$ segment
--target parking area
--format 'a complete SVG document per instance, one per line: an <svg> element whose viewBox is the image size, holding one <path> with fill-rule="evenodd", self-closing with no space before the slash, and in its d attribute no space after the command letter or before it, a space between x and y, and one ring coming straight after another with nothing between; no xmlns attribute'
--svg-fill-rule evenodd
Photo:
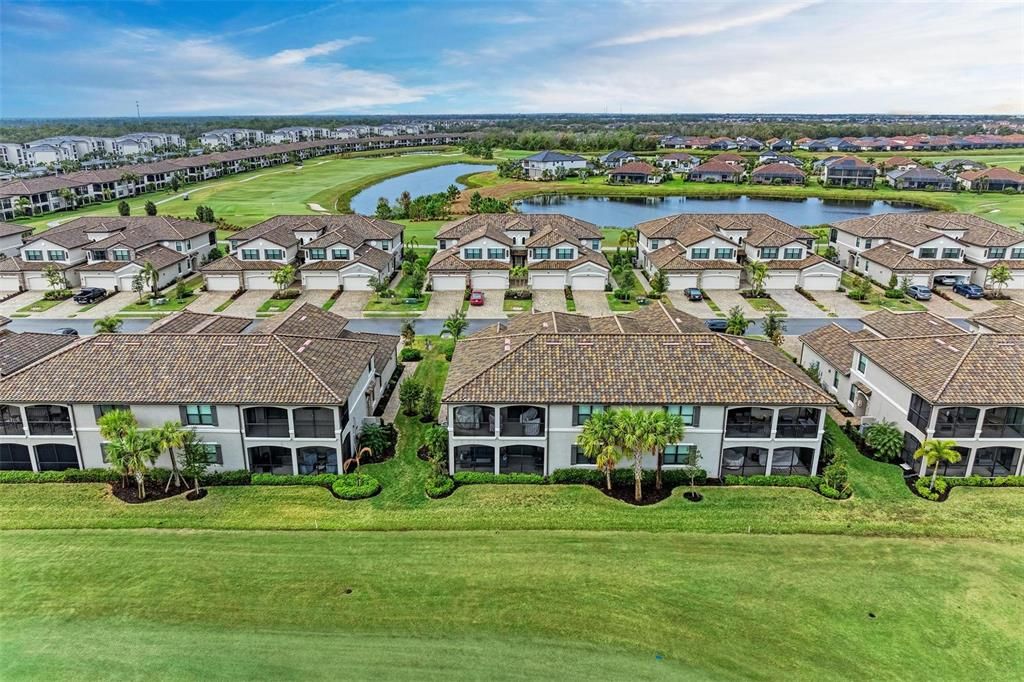
<svg viewBox="0 0 1024 682"><path fill-rule="evenodd" d="M428 304L427 308L421 317L436 319L444 319L456 312L460 310L464 299L464 290L456 290L454 291L434 291Z"/></svg>
<svg viewBox="0 0 1024 682"><path fill-rule="evenodd" d="M535 312L566 312L566 301L563 289L539 289L533 291L533 307Z"/></svg>
<svg viewBox="0 0 1024 682"><path fill-rule="evenodd" d="M233 292L209 291L207 292L200 292L199 297L188 306L189 311L200 313L213 313L218 307L222 305L230 299Z"/></svg>
<svg viewBox="0 0 1024 682"><path fill-rule="evenodd" d="M310 290L304 290L292 305L310 304L321 308L330 298L334 290L324 289L312 289Z"/></svg>
<svg viewBox="0 0 1024 682"><path fill-rule="evenodd" d="M690 314L702 319L709 319L717 316L715 312L709 307L705 301L690 301L683 291L668 291L666 295L671 305L683 312Z"/></svg>
<svg viewBox="0 0 1024 682"><path fill-rule="evenodd" d="M330 309L332 313L348 318L360 318L363 314L363 309L370 300L373 294L367 291L345 291L340 294L335 302ZM331 292L327 290L328 298Z"/></svg>
<svg viewBox="0 0 1024 682"><path fill-rule="evenodd" d="M54 319L60 319L78 316L84 306L75 302L72 297L61 302L45 311L38 313L33 313L33 318Z"/></svg>
<svg viewBox="0 0 1024 682"><path fill-rule="evenodd" d="M598 317L610 315L612 312L609 306L605 291L574 291L573 295L577 313L591 317Z"/></svg>
<svg viewBox="0 0 1024 682"><path fill-rule="evenodd" d="M711 298L724 314L728 315L729 310L738 305L748 319L759 319L764 317L764 313L756 310L744 299L740 296L738 290L706 290L706 295Z"/></svg>
<svg viewBox="0 0 1024 682"><path fill-rule="evenodd" d="M870 311L866 310L857 303L847 297L845 293L834 291L815 291L812 295L821 303L839 318L854 319L859 319Z"/></svg>
<svg viewBox="0 0 1024 682"><path fill-rule="evenodd" d="M41 291L27 291L16 295L11 298L0 303L0 315L9 316L21 308L32 304L42 299L45 292Z"/></svg>
<svg viewBox="0 0 1024 682"><path fill-rule="evenodd" d="M817 306L795 290L771 290L769 293L773 300L785 309L788 316L796 318L819 318L826 317L827 313L818 308ZM814 292L810 295L814 295L818 292Z"/></svg>
<svg viewBox="0 0 1024 682"><path fill-rule="evenodd" d="M78 316L92 319L96 319L120 313L123 308L138 300L138 294L131 292L120 292L112 295L97 304L88 310L79 314Z"/></svg>
<svg viewBox="0 0 1024 682"><path fill-rule="evenodd" d="M255 318L257 310L267 299L269 299L273 292L268 290L249 290L244 293L231 304L223 313L230 316Z"/></svg>
<svg viewBox="0 0 1024 682"><path fill-rule="evenodd" d="M499 319L505 317L503 306L505 291L503 288L496 290L482 290L484 297L484 304L479 306L470 305L467 312L467 318L472 319Z"/></svg>
<svg viewBox="0 0 1024 682"><path fill-rule="evenodd" d="M949 318L968 318L974 315L991 309L997 304L984 299L969 299L952 291L952 287L934 287L932 299L926 305L936 314ZM952 300L947 301L934 294L934 290L940 290Z"/></svg>

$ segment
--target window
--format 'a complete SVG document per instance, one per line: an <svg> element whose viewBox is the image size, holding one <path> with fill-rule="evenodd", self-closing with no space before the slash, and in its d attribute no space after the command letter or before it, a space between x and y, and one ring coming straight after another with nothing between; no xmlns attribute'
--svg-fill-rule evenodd
<svg viewBox="0 0 1024 682"><path fill-rule="evenodd" d="M861 247L861 240L858 236L855 241L856 248L857 247Z"/></svg>
<svg viewBox="0 0 1024 682"><path fill-rule="evenodd" d="M539 437L544 436L545 420L545 408L526 405L518 405L500 408L501 421L500 426L500 436Z"/></svg>
<svg viewBox="0 0 1024 682"><path fill-rule="evenodd" d="M90 258L95 261L103 261L107 260L107 255L106 251L100 250L96 250L94 251L90 251Z"/></svg>
<svg viewBox="0 0 1024 682"><path fill-rule="evenodd" d="M335 260L346 260L350 259L350 250L346 248L342 249L340 248L336 248L331 250L331 258Z"/></svg>
<svg viewBox="0 0 1024 682"><path fill-rule="evenodd" d="M555 252L555 256L556 260L572 260L574 257L574 250L571 248L557 248Z"/></svg>
<svg viewBox="0 0 1024 682"><path fill-rule="evenodd" d="M218 424L217 419L216 408L211 405L198 405L184 405L180 409L183 424L191 426L215 426Z"/></svg>
<svg viewBox="0 0 1024 682"><path fill-rule="evenodd" d="M77 455L77 451L74 446L65 444L42 444L35 446L36 457L40 471L62 471L68 469L80 469Z"/></svg>
<svg viewBox="0 0 1024 682"><path fill-rule="evenodd" d="M494 408L488 406L472 405L462 405L454 407L454 436L495 436Z"/></svg>
<svg viewBox="0 0 1024 682"><path fill-rule="evenodd" d="M385 240L380 242L380 249L386 251L390 251L392 247L392 242L389 240Z"/></svg>
<svg viewBox="0 0 1024 682"><path fill-rule="evenodd" d="M550 249L546 247L541 248L533 248L533 255L534 259L538 260L542 260L550 258Z"/></svg>
<svg viewBox="0 0 1024 682"><path fill-rule="evenodd" d="M908 412L908 421L922 432L926 432L930 419L932 406L928 403L920 396L916 394L912 394Z"/></svg>
<svg viewBox="0 0 1024 682"><path fill-rule="evenodd" d="M821 410L809 407L793 407L779 410L778 422L776 433L777 438L817 438L821 415Z"/></svg>
<svg viewBox="0 0 1024 682"><path fill-rule="evenodd" d="M66 260L67 255L65 251L59 250L51 250L47 252L47 256L48 260L53 261L62 261Z"/></svg>
<svg viewBox="0 0 1024 682"><path fill-rule="evenodd" d="M241 249L242 260L260 260L260 253L258 249Z"/></svg>
<svg viewBox="0 0 1024 682"><path fill-rule="evenodd" d="M527 473L544 474L544 464L545 452L543 447L530 445L513 445L500 448L499 473Z"/></svg>
<svg viewBox="0 0 1024 682"><path fill-rule="evenodd" d="M26 261L43 261L43 254L41 250L25 250L24 253Z"/></svg>
<svg viewBox="0 0 1024 682"><path fill-rule="evenodd" d="M710 256L710 248L692 248L690 252L692 260L707 260Z"/></svg>
<svg viewBox="0 0 1024 682"><path fill-rule="evenodd" d="M605 412L605 405L581 404L573 406L573 426L580 426L586 423L593 414L601 413Z"/></svg>
<svg viewBox="0 0 1024 682"><path fill-rule="evenodd" d="M676 415L682 417L685 425L695 427L699 426L700 414L700 407L692 405L667 405L665 409L669 415Z"/></svg>
<svg viewBox="0 0 1024 682"><path fill-rule="evenodd" d="M950 259L954 260L959 259L961 253L959 248L944 248L942 251L942 258L946 259Z"/></svg>
<svg viewBox="0 0 1024 682"><path fill-rule="evenodd" d="M864 249L868 249L872 247L872 239L868 238L867 237L864 241Z"/></svg>
<svg viewBox="0 0 1024 682"><path fill-rule="evenodd" d="M901 452L901 460L916 471L920 469L920 463L914 459L914 453L920 448L921 442L909 432L904 432L904 437L903 448Z"/></svg>
<svg viewBox="0 0 1024 682"><path fill-rule="evenodd" d="M683 465L696 466L696 461L697 449L695 445L689 444L681 445L677 444L666 447L663 457L663 464L668 465Z"/></svg>
<svg viewBox="0 0 1024 682"><path fill-rule="evenodd" d="M856 387L853 385L850 386L848 398L850 403L852 404L855 400L856 394Z"/></svg>
<svg viewBox="0 0 1024 682"><path fill-rule="evenodd" d="M501 260L505 258L507 253L506 249L500 248L489 248L487 251L487 258L491 260Z"/></svg>
<svg viewBox="0 0 1024 682"><path fill-rule="evenodd" d="M832 381L833 388L838 388L839 382L839 372L833 372L833 383Z"/></svg>
<svg viewBox="0 0 1024 682"><path fill-rule="evenodd" d="M773 416L773 412L770 408L748 407L735 408L728 411L726 423L726 438L766 438L770 436Z"/></svg>
<svg viewBox="0 0 1024 682"><path fill-rule="evenodd" d="M967 468L969 464L971 452L969 448L956 446L953 449L957 451L961 457L956 463L944 462L938 464L938 474L944 476L959 477L966 476Z"/></svg>
<svg viewBox="0 0 1024 682"><path fill-rule="evenodd" d="M734 256L734 250L730 248L715 248L715 259L722 260L731 260Z"/></svg>
<svg viewBox="0 0 1024 682"><path fill-rule="evenodd" d="M20 408L10 405L0 405L0 433L7 435L24 435L24 432Z"/></svg>
<svg viewBox="0 0 1024 682"><path fill-rule="evenodd" d="M800 260L803 256L803 250L800 248L785 248L784 251L784 259L795 260Z"/></svg>
<svg viewBox="0 0 1024 682"><path fill-rule="evenodd" d="M175 241L175 250L179 252L185 251L184 250L184 246L183 242L179 241Z"/></svg>
<svg viewBox="0 0 1024 682"><path fill-rule="evenodd" d="M1021 448L1002 447L995 447L981 448L976 451L974 464L971 473L978 476L990 477L1014 475L1020 462Z"/></svg>
<svg viewBox="0 0 1024 682"><path fill-rule="evenodd" d="M0 470L15 470L32 471L32 465L28 447L18 444L12 444L4 443L0 445Z"/></svg>
<svg viewBox="0 0 1024 682"><path fill-rule="evenodd" d="M857 366L858 372L863 373L865 372L867 365L867 360L866 356L862 353L858 353L858 362Z"/></svg>
<svg viewBox="0 0 1024 682"><path fill-rule="evenodd" d="M936 248L921 248L919 251L919 259L934 259L937 257L938 249Z"/></svg>
<svg viewBox="0 0 1024 682"><path fill-rule="evenodd" d="M277 446L260 446L248 448L250 464L250 470L255 473L261 473L284 474L289 475L293 473L292 454L289 448Z"/></svg>
<svg viewBox="0 0 1024 682"><path fill-rule="evenodd" d="M596 251L601 251L601 239L595 239L591 241L591 248ZM1023 254L1020 258L1024 258Z"/></svg>
<svg viewBox="0 0 1024 682"><path fill-rule="evenodd" d="M338 473L338 460L335 448L319 446L301 448L297 449L299 474L307 474Z"/></svg>
<svg viewBox="0 0 1024 682"><path fill-rule="evenodd" d="M1024 248L1013 248L1011 251L1011 258L1015 260L1024 260Z"/></svg>
<svg viewBox="0 0 1024 682"><path fill-rule="evenodd" d="M307 250L308 258L311 260L326 260L326 250L322 248L311 248Z"/></svg>
<svg viewBox="0 0 1024 682"><path fill-rule="evenodd" d="M468 248L463 250L463 258L469 260L477 260L482 259L482 249L478 248Z"/></svg>
<svg viewBox="0 0 1024 682"><path fill-rule="evenodd" d="M130 260L130 251L123 249L116 249L112 251L113 259L114 261L125 262Z"/></svg>
<svg viewBox="0 0 1024 682"><path fill-rule="evenodd" d="M306 407L293 410L294 425L296 438L335 438L335 433L334 415L331 409L320 407Z"/></svg>
<svg viewBox="0 0 1024 682"><path fill-rule="evenodd" d="M778 247L765 247L760 249L760 257L764 259L774 259L778 257Z"/></svg>
<svg viewBox="0 0 1024 682"><path fill-rule="evenodd" d="M1006 247L989 247L986 253L986 257L992 259L1001 259L1005 257L1006 253Z"/></svg>
<svg viewBox="0 0 1024 682"><path fill-rule="evenodd" d="M723 450L721 467L722 475L739 475L744 476L766 474L768 449L758 447L735 447Z"/></svg>
<svg viewBox="0 0 1024 682"><path fill-rule="evenodd" d="M475 471L494 472L494 448L490 446L478 445L462 445L454 448L455 468L456 471Z"/></svg>
<svg viewBox="0 0 1024 682"><path fill-rule="evenodd" d="M771 475L814 475L812 469L815 452L813 448L802 447L794 448L777 448L772 452Z"/></svg>
<svg viewBox="0 0 1024 682"><path fill-rule="evenodd" d="M57 405L37 405L24 408L30 435L71 435L71 423L69 410L65 407Z"/></svg>
<svg viewBox="0 0 1024 682"><path fill-rule="evenodd" d="M836 228L831 228L829 234L829 242L836 243L838 239L838 232Z"/></svg>
<svg viewBox="0 0 1024 682"><path fill-rule="evenodd" d="M571 447L571 464L575 466L584 465L593 465L595 462L586 456L578 444L573 444Z"/></svg>
<svg viewBox="0 0 1024 682"><path fill-rule="evenodd" d="M124 404L94 404L94 416L97 421L104 415L115 410L130 411L129 406Z"/></svg>
<svg viewBox="0 0 1024 682"><path fill-rule="evenodd" d="M213 443L201 443L202 446L205 451L207 458L207 463L213 465L223 465L223 457L221 445Z"/></svg>
<svg viewBox="0 0 1024 682"><path fill-rule="evenodd" d="M940 409L937 414L935 432L935 437L960 437L973 438L977 428L980 412L979 408L967 407L952 407Z"/></svg>
<svg viewBox="0 0 1024 682"><path fill-rule="evenodd" d="M1024 438L1024 407L1001 407L987 409L983 420L981 438Z"/></svg>
<svg viewBox="0 0 1024 682"><path fill-rule="evenodd" d="M659 249L660 241L656 239L651 239L653 240L649 240L650 248L653 250Z"/></svg>
<svg viewBox="0 0 1024 682"><path fill-rule="evenodd" d="M288 411L282 408L261 406L244 409L245 423L245 432L248 437L254 437L285 438L289 437L289 424Z"/></svg>
<svg viewBox="0 0 1024 682"><path fill-rule="evenodd" d="M264 255L265 259L270 260L280 260L284 259L285 255L284 250L278 249L264 249Z"/></svg>

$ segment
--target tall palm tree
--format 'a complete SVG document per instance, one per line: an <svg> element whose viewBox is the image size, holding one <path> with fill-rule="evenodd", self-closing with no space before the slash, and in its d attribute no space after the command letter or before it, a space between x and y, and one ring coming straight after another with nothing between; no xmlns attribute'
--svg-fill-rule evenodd
<svg viewBox="0 0 1024 682"><path fill-rule="evenodd" d="M606 488L610 491L612 487L611 474L623 454L616 441L616 424L613 412L600 412L592 415L584 424L583 429L578 439L578 446L586 458L594 460L598 470L604 472L606 481Z"/></svg>
<svg viewBox="0 0 1024 682"><path fill-rule="evenodd" d="M154 297L158 294L159 272L155 266L150 261L146 261L140 273L151 288L152 294Z"/></svg>
<svg viewBox="0 0 1024 682"><path fill-rule="evenodd" d="M29 216L33 215L33 210L31 200L27 197L22 196L17 199L15 203L18 212L25 216Z"/></svg>
<svg viewBox="0 0 1024 682"><path fill-rule="evenodd" d="M755 259L750 261L746 264L745 269L753 291L758 295L763 294L765 281L768 275L768 268L766 263Z"/></svg>
<svg viewBox="0 0 1024 682"><path fill-rule="evenodd" d="M932 473L930 485L930 490L934 490L939 462L958 463L963 455L955 449L956 442L952 440L928 439L914 452L913 457L917 459L924 459L927 466L932 468Z"/></svg>
<svg viewBox="0 0 1024 682"><path fill-rule="evenodd" d="M128 410L115 409L107 412L97 419L100 435L105 441L112 442L121 438L131 429L137 427L137 421L133 413ZM126 487L128 472L124 462L114 456L121 454L117 452L112 454L108 448L106 454L108 463L114 471L120 474L122 478L122 487Z"/></svg>
<svg viewBox="0 0 1024 682"><path fill-rule="evenodd" d="M466 318L466 313L460 310L455 312L445 320L442 327L444 331L450 334L456 343L468 327L468 322Z"/></svg>
<svg viewBox="0 0 1024 682"><path fill-rule="evenodd" d="M107 333L111 334L119 332L124 321L114 315L109 315L102 318L96 319L93 323L94 331L99 334Z"/></svg>
<svg viewBox="0 0 1024 682"><path fill-rule="evenodd" d="M640 419L641 437L644 446L654 457L656 461L655 489L660 491L662 487L662 470L664 455L666 448L683 440L685 432L685 425L681 416L668 414L661 411L645 411Z"/></svg>
<svg viewBox="0 0 1024 682"><path fill-rule="evenodd" d="M161 426L153 430L154 445L160 454L164 451L168 452L171 465L171 475L168 480L165 492L169 489L172 483L178 488L182 487L183 481L175 455L175 448L181 448L185 444L186 432L179 421L167 421Z"/></svg>
<svg viewBox="0 0 1024 682"><path fill-rule="evenodd" d="M621 409L613 412L615 434L614 439L624 451L633 458L634 485L634 499L639 502L642 498L642 482L643 470L642 463L643 457L646 453L645 422L646 418L641 411L629 409Z"/></svg>
<svg viewBox="0 0 1024 682"><path fill-rule="evenodd" d="M627 249L627 251L637 248L638 242L638 230L621 230L618 241L618 245Z"/></svg>
<svg viewBox="0 0 1024 682"><path fill-rule="evenodd" d="M133 475L136 481L139 499L145 499L145 475L149 467L159 454L154 447L152 438L148 432L140 430L135 426L129 426L122 435L109 443L107 447L108 458L112 464L117 461L117 465Z"/></svg>

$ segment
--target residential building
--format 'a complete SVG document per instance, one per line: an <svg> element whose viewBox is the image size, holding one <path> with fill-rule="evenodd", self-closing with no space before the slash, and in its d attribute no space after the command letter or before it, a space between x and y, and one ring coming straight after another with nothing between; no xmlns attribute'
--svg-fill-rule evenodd
<svg viewBox="0 0 1024 682"><path fill-rule="evenodd" d="M238 128L227 128L207 131L198 136L200 143L205 147L217 147L256 146L264 144L266 136L265 132L261 130Z"/></svg>
<svg viewBox="0 0 1024 682"><path fill-rule="evenodd" d="M771 150L778 152L785 152L792 151L794 147L793 141L786 139L779 139L769 144Z"/></svg>
<svg viewBox="0 0 1024 682"><path fill-rule="evenodd" d="M609 182L613 184L656 184L661 182L663 175L657 168L645 162L635 161L620 166L609 171L608 176Z"/></svg>
<svg viewBox="0 0 1024 682"><path fill-rule="evenodd" d="M433 290L504 289L510 287L509 270L513 267L524 266L528 267L528 285L535 289L574 289L603 291L608 280L610 266L601 251L602 233L594 224L559 214L478 214L461 218L445 225L437 234L438 252L434 254L427 268Z"/></svg>
<svg viewBox="0 0 1024 682"><path fill-rule="evenodd" d="M18 255L25 239L31 235L33 231L32 227L22 224L0 222L0 253L4 256L10 257Z"/></svg>
<svg viewBox="0 0 1024 682"><path fill-rule="evenodd" d="M968 171L961 172L957 177L960 184L964 189L984 191L1003 191L1010 190L1018 192L1024 191L1024 174L1018 173L1006 168L998 167L993 167L982 170Z"/></svg>
<svg viewBox="0 0 1024 682"><path fill-rule="evenodd" d="M309 140L322 139L330 138L334 137L331 130L323 127L305 126L291 126L282 128L275 129L271 134L275 136L275 142L297 142Z"/></svg>
<svg viewBox="0 0 1024 682"><path fill-rule="evenodd" d="M303 287L310 289L349 290L369 291L371 278L390 280L401 264L403 244L403 227L398 224L356 214L339 215L278 216L231 235L228 255L202 268L207 289L217 291L236 291L242 289L261 289L272 290L279 287L272 280L273 273L284 265L295 264Z"/></svg>
<svg viewBox="0 0 1024 682"><path fill-rule="evenodd" d="M942 162L936 163L934 167L939 170L945 173L953 173L954 175L964 171L983 170L989 166L981 162L963 158L957 158Z"/></svg>
<svg viewBox="0 0 1024 682"><path fill-rule="evenodd" d="M851 187L873 187L877 169L864 161L854 156L845 156L822 164L822 179L825 185Z"/></svg>
<svg viewBox="0 0 1024 682"><path fill-rule="evenodd" d="M764 286L773 289L790 289L799 286L807 290L836 290L840 280L842 269L813 253L814 235L766 214L682 214L668 216L638 224L638 262L650 276L661 269L668 277L670 291L694 287L709 289L740 289L744 270L742 264L750 260L764 261L770 271Z"/></svg>
<svg viewBox="0 0 1024 682"><path fill-rule="evenodd" d="M1024 303L1012 300L975 315L968 320L972 326L972 330L981 333L1024 334Z"/></svg>
<svg viewBox="0 0 1024 682"><path fill-rule="evenodd" d="M631 152L620 150L615 150L599 157L599 161L603 166L611 168L616 168L629 163L636 161L637 157Z"/></svg>
<svg viewBox="0 0 1024 682"><path fill-rule="evenodd" d="M389 377L379 371L381 360L393 366L398 337L375 335L338 335L319 319L332 314L302 306L266 334L208 331L174 333L175 320L149 334L101 335L80 339L53 354L0 380L3 426L0 430L0 469L57 470L107 466L97 419L111 409L129 409L143 428L157 427L168 421L179 421L196 432L206 446L212 471L246 469L255 473L297 474L338 473L356 450L359 433L374 408ZM166 454L155 465L170 466Z"/></svg>
<svg viewBox="0 0 1024 682"><path fill-rule="evenodd" d="M0 317L0 378L8 376L19 370L32 364L39 360L76 341L76 337L50 333L24 332L15 332L6 328L11 320L5 317Z"/></svg>
<svg viewBox="0 0 1024 682"><path fill-rule="evenodd" d="M804 185L806 175L802 169L794 166L787 163L777 162L758 167L751 173L751 182L755 184L800 185Z"/></svg>
<svg viewBox="0 0 1024 682"><path fill-rule="evenodd" d="M671 153L664 156L659 160L659 164L664 168L676 170L681 173L688 173L700 165L701 161L700 157L691 154L683 153Z"/></svg>
<svg viewBox="0 0 1024 682"><path fill-rule="evenodd" d="M709 160L702 163L692 170L689 175L689 180L700 182L739 182L743 172L743 167L722 161Z"/></svg>
<svg viewBox="0 0 1024 682"><path fill-rule="evenodd" d="M917 168L921 165L911 158L904 156L892 156L882 161L877 164L878 169L883 172L895 170L905 170Z"/></svg>
<svg viewBox="0 0 1024 682"><path fill-rule="evenodd" d="M801 159L790 155L784 154L769 150L761 153L758 157L757 165L762 165L772 163L782 163L790 165L796 168L803 169L803 163Z"/></svg>
<svg viewBox="0 0 1024 682"><path fill-rule="evenodd" d="M926 190L952 191L954 182L952 178L933 168L921 167L891 170L886 173L886 182L891 186L897 189Z"/></svg>
<svg viewBox="0 0 1024 682"><path fill-rule="evenodd" d="M588 167L588 163L584 157L573 154L565 154L551 150L540 152L522 159L522 165L526 178L532 180L555 179Z"/></svg>
<svg viewBox="0 0 1024 682"><path fill-rule="evenodd" d="M641 313L592 319L565 314L522 315L474 334L457 344L442 397L442 412L449 428L449 471L522 472L545 474L572 467L593 468L595 464L579 451L578 440L587 419L594 413L620 408L663 410L683 417L687 429L682 442L671 444L664 454L664 466L670 469L694 463L716 479L732 474L815 474L821 470L820 443L830 397L771 343L707 333L697 319L660 303ZM644 456L643 467L655 468L654 457Z"/></svg>
<svg viewBox="0 0 1024 682"><path fill-rule="evenodd" d="M707 162L719 162L728 164L741 169L745 168L746 164L746 158L739 154L735 153L721 153L709 158Z"/></svg>

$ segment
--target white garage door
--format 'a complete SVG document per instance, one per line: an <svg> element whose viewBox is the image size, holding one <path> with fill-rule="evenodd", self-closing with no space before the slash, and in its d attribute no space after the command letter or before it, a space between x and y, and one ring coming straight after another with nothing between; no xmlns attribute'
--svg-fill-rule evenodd
<svg viewBox="0 0 1024 682"><path fill-rule="evenodd" d="M118 277L118 283L119 291L126 292L132 292L132 282L134 278L134 275L123 275Z"/></svg>
<svg viewBox="0 0 1024 682"><path fill-rule="evenodd" d="M367 291L371 290L369 283L371 277L368 275L347 275L342 277L342 286L344 291Z"/></svg>
<svg viewBox="0 0 1024 682"><path fill-rule="evenodd" d="M605 286L606 277L603 275L592 273L580 274L571 276L570 287L575 290L603 291Z"/></svg>
<svg viewBox="0 0 1024 682"><path fill-rule="evenodd" d="M50 289L49 284L45 277L42 273L25 273L25 282L27 290L46 290Z"/></svg>
<svg viewBox="0 0 1024 682"><path fill-rule="evenodd" d="M431 276L433 291L447 291L464 290L466 287L466 277L463 275L447 274L440 274Z"/></svg>
<svg viewBox="0 0 1024 682"><path fill-rule="evenodd" d="M117 282L117 276L111 273L99 273L81 272L81 282L83 287L97 287L105 289L109 292L113 292ZM129 285L129 291L131 290Z"/></svg>
<svg viewBox="0 0 1024 682"><path fill-rule="evenodd" d="M706 290L725 289L732 289L734 290L739 288L739 277L738 273L709 271L704 273L701 278L701 287Z"/></svg>
<svg viewBox="0 0 1024 682"><path fill-rule="evenodd" d="M232 292L237 291L240 287L239 278L237 275L223 274L209 274L204 277L208 291L228 291Z"/></svg>
<svg viewBox="0 0 1024 682"><path fill-rule="evenodd" d="M668 275L669 286L669 290L676 291L685 289L698 287L698 281L699 277L697 273L690 274Z"/></svg>
<svg viewBox="0 0 1024 682"><path fill-rule="evenodd" d="M499 290L508 288L508 279L506 275L499 273L491 273L487 274L471 275L471 287L476 290Z"/></svg>
<svg viewBox="0 0 1024 682"><path fill-rule="evenodd" d="M839 273L833 273L826 272L822 273L804 273L802 286L805 290L812 291L833 291L837 289L840 277Z"/></svg>
<svg viewBox="0 0 1024 682"><path fill-rule="evenodd" d="M339 279L337 273L304 273L302 276L302 284L306 289L327 290L333 290L338 288L339 284Z"/></svg>
<svg viewBox="0 0 1024 682"><path fill-rule="evenodd" d="M777 271L770 272L765 282L765 288L770 289L793 289L799 283L799 271Z"/></svg>
<svg viewBox="0 0 1024 682"><path fill-rule="evenodd" d="M565 286L565 274L560 272L555 274L547 273L536 273L530 275L530 284L533 289L543 289L547 290L556 289L563 289Z"/></svg>
<svg viewBox="0 0 1024 682"><path fill-rule="evenodd" d="M4 275L0 277L0 291L10 292L11 291L17 291L20 289L21 285L19 276L15 275Z"/></svg>
<svg viewBox="0 0 1024 682"><path fill-rule="evenodd" d="M278 288L271 279L270 274L264 273L245 273L246 288L250 290L273 290Z"/></svg>

